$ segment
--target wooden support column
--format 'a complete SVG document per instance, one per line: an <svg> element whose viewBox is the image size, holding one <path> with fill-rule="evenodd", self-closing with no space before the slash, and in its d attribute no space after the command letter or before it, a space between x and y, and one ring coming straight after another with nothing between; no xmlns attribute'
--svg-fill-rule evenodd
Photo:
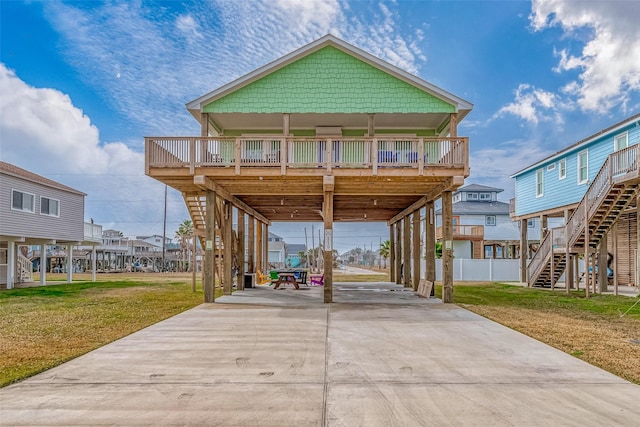
<svg viewBox="0 0 640 427"><path fill-rule="evenodd" d="M451 113L450 116L450 132L449 130L450 137L457 137L457 113Z"/></svg>
<svg viewBox="0 0 640 427"><path fill-rule="evenodd" d="M264 270L266 271L270 270L269 257L269 251L268 253L269 245L269 233L268 228L270 227L266 223L263 227L264 236L263 237L263 258Z"/></svg>
<svg viewBox="0 0 640 427"><path fill-rule="evenodd" d="M209 136L209 117L208 113L201 113L201 117L200 121L201 125L201 137L205 137L205 138Z"/></svg>
<svg viewBox="0 0 640 427"><path fill-rule="evenodd" d="M368 135L369 137L373 137L375 134L375 114L369 114L368 117Z"/></svg>
<svg viewBox="0 0 640 427"><path fill-rule="evenodd" d="M608 291L607 263L607 259L608 253L607 248L608 236L608 232L603 235L603 236L599 244L598 249L597 268L598 292L602 294L603 293Z"/></svg>
<svg viewBox="0 0 640 427"><path fill-rule="evenodd" d="M426 261L425 270L425 279L435 283L436 277L436 269L435 262L436 258L435 247L435 218L434 203L430 201L425 204L425 257ZM434 296L435 286L432 285L431 296Z"/></svg>
<svg viewBox="0 0 640 427"><path fill-rule="evenodd" d="M541 215L540 218L540 237L539 239L541 244L545 236L548 229L548 217L545 215Z"/></svg>
<svg viewBox="0 0 640 427"><path fill-rule="evenodd" d="M47 264L47 253L46 251L47 245L43 243L40 246L40 286L46 286ZM11 287L9 287L9 283L7 283L7 289L11 289L13 286L15 275L15 269L14 267L12 275ZM105 272L104 257L105 253L103 251L103 261L102 268ZM9 270L9 265L14 265L15 263L7 265ZM15 243L10 241L9 245L10 244ZM10 252L7 253L10 255Z"/></svg>
<svg viewBox="0 0 640 427"><path fill-rule="evenodd" d="M248 273L253 274L256 272L255 259L255 242L256 238L255 233L255 220L252 215L248 215L247 244L247 263Z"/></svg>
<svg viewBox="0 0 640 427"><path fill-rule="evenodd" d="M72 282L73 274L73 246L69 243L66 248L67 256L67 283L71 283Z"/></svg>
<svg viewBox="0 0 640 427"><path fill-rule="evenodd" d="M333 176L323 176L323 183L324 200L323 207L324 229L324 251L323 255L324 265L324 303L332 303L333 299L333 250L333 202L335 179Z"/></svg>
<svg viewBox="0 0 640 427"><path fill-rule="evenodd" d="M238 260L239 266L238 277L237 290L244 290L245 262L245 212L239 208L237 211L238 226L237 224L238 242Z"/></svg>
<svg viewBox="0 0 640 427"><path fill-rule="evenodd" d="M13 289L15 285L16 269L16 243L12 240L8 240L7 244L6 277L6 289ZM40 261L40 265L41 277L45 274L44 272L46 269L46 253L41 249ZM43 264L43 259L45 260Z"/></svg>
<svg viewBox="0 0 640 427"><path fill-rule="evenodd" d="M452 208L452 191L444 191L442 197L442 211L443 215L442 222L443 231L442 262L443 269L442 274L442 299L443 303L453 303L453 238L452 219L453 215Z"/></svg>
<svg viewBox="0 0 640 427"><path fill-rule="evenodd" d="M528 245L527 232L527 219L521 219L520 222L520 283L527 283L527 287L532 286L528 283L527 272Z"/></svg>
<svg viewBox="0 0 640 427"><path fill-rule="evenodd" d="M411 263L412 259L411 254L411 239L410 218L408 215L403 218L403 258L402 256L403 264L403 278L402 283L404 287L411 287Z"/></svg>
<svg viewBox="0 0 640 427"><path fill-rule="evenodd" d="M420 269L421 265L420 258L420 233L421 229L420 224L420 208L413 213L412 218L412 223L413 227L412 234L412 256L413 260L412 279L412 287L414 291L417 291L419 282L421 278Z"/></svg>
<svg viewBox="0 0 640 427"><path fill-rule="evenodd" d="M264 269L263 260L263 255L264 251L263 246L263 226L262 228L263 223L257 219L256 226L256 268L261 271L261 274L268 275L268 272Z"/></svg>
<svg viewBox="0 0 640 427"><path fill-rule="evenodd" d="M92 247L92 255L91 259L92 273L92 282L96 282L96 277L97 259L96 261L97 255L96 250L96 246L95 243Z"/></svg>
<svg viewBox="0 0 640 427"><path fill-rule="evenodd" d="M635 266L635 285L637 289L640 289L640 193L637 194L636 201L636 227L637 231L636 240Z"/></svg>
<svg viewBox="0 0 640 427"><path fill-rule="evenodd" d="M392 282L395 280L395 261L396 257L395 250L396 245L395 238L395 231L396 223L389 225L389 233L390 235L389 240L390 244L389 249L389 264L390 270L389 277L389 281Z"/></svg>
<svg viewBox="0 0 640 427"><path fill-rule="evenodd" d="M215 222L215 217L216 193L207 189L206 194L205 237L203 276L204 302L207 303L215 302Z"/></svg>
<svg viewBox="0 0 640 427"><path fill-rule="evenodd" d="M570 253L570 248L568 240L566 224L567 224L570 216L569 210L565 210L564 215L564 219L565 231L564 235L565 243L565 267L566 265L565 274L565 289L567 294L569 294L570 289L573 288L573 270L572 257Z"/></svg>
<svg viewBox="0 0 640 427"><path fill-rule="evenodd" d="M396 239L395 238L396 244L395 253L395 271L396 275L393 281L397 284L401 284L402 268L402 238L401 240L402 233L401 220L395 223Z"/></svg>
<svg viewBox="0 0 640 427"><path fill-rule="evenodd" d="M224 253L223 258L224 264L224 268L223 272L224 276L223 283L223 291L224 295L231 295L233 282L232 266L233 256L233 238L232 215L232 207L231 203L227 201L224 205L223 219L225 224L223 231Z"/></svg>
<svg viewBox="0 0 640 427"><path fill-rule="evenodd" d="M589 272L590 257L589 236L589 222L588 213L589 209L588 204L585 204L584 215L584 249L585 251L584 256L585 278L585 296L588 297L590 296L590 277L592 276Z"/></svg>

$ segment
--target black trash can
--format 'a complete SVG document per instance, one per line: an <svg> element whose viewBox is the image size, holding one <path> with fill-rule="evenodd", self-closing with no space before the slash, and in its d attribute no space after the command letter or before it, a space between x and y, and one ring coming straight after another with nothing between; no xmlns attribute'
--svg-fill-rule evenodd
<svg viewBox="0 0 640 427"><path fill-rule="evenodd" d="M245 274L244 277L244 288L254 288L255 286L255 274Z"/></svg>

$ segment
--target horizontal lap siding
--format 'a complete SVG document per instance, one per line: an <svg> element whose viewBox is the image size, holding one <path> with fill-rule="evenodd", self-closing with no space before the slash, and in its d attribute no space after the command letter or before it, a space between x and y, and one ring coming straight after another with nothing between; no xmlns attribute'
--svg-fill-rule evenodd
<svg viewBox="0 0 640 427"><path fill-rule="evenodd" d="M21 236L29 238L36 238L83 241L84 237L84 195L72 193L39 184L12 176L2 174L1 178L0 193L0 235ZM35 213L12 210L12 189L35 195ZM59 200L60 217L53 217L40 214L40 201L41 196Z"/></svg>
<svg viewBox="0 0 640 427"><path fill-rule="evenodd" d="M628 131L629 145L637 144L640 140L640 128L634 125L612 133L589 144L566 153L564 156L543 164L536 168L516 177L516 215L521 216L580 202L590 184L596 176L609 155L614 152L614 137ZM578 184L578 154L588 149L588 173L589 181L585 184ZM544 195L536 198L536 171L540 168L544 169ZM565 179L559 179L559 164L562 159L566 159L567 171ZM551 164L555 164L555 169L548 171L547 167Z"/></svg>

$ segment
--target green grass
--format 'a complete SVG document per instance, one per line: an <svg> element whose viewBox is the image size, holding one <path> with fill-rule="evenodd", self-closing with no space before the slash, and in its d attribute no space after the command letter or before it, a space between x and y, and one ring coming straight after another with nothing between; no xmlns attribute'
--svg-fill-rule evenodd
<svg viewBox="0 0 640 427"><path fill-rule="evenodd" d="M619 317L623 313L630 309L637 299L624 296L603 295L597 294L593 295L589 298L585 298L584 291L572 291L567 295L564 290L551 291L547 289L529 288L498 283L487 283L489 284L467 286L460 284L454 285L454 302L458 304L467 304L481 306L494 306L517 307L548 311L562 311L588 313L599 315ZM640 302L624 316L640 320ZM438 284L435 291L437 298L441 297L442 287Z"/></svg>
<svg viewBox="0 0 640 427"><path fill-rule="evenodd" d="M128 280L105 281L96 283L84 282L0 291L0 387L38 373L169 317L203 303L203 294L199 285L197 293L192 292L190 280L157 277L157 281Z"/></svg>

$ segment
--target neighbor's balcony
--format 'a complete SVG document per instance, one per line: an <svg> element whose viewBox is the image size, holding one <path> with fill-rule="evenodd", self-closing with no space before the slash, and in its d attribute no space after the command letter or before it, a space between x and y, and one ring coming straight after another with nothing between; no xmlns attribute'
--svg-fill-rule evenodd
<svg viewBox="0 0 640 427"><path fill-rule="evenodd" d="M480 240L484 239L484 225L453 225L452 227L454 240ZM436 229L436 240L443 238L443 227L439 225Z"/></svg>
<svg viewBox="0 0 640 427"><path fill-rule="evenodd" d="M379 138L361 138L280 137L145 137L145 163L147 175L150 168L188 168L192 174L196 167L234 167L237 175L244 167L259 167L280 168L285 175L287 168L325 168L330 171L334 168L371 168L376 175L378 167L393 168L414 168L422 175L424 168L463 168L468 171L469 146L467 137Z"/></svg>

